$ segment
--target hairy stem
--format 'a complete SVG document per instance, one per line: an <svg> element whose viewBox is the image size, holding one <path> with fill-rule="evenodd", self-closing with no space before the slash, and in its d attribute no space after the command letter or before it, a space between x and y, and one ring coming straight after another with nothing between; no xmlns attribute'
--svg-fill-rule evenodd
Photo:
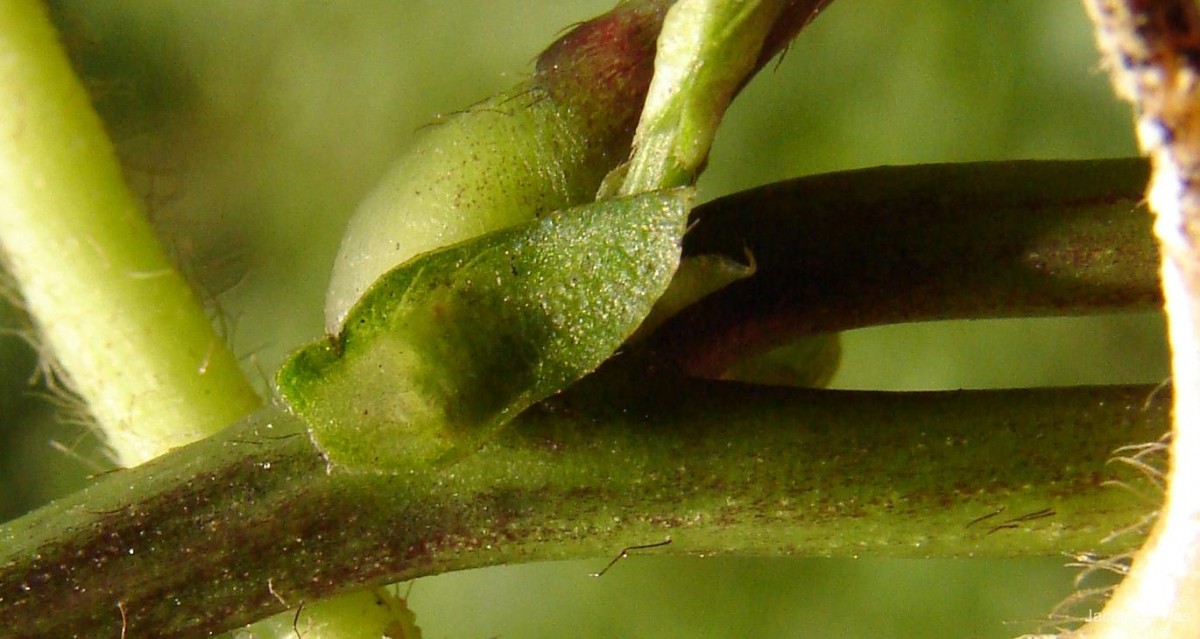
<svg viewBox="0 0 1200 639"><path fill-rule="evenodd" d="M10 0L0 4L0 254L21 288L27 308L73 386L83 397L122 465L135 465L173 448L213 433L257 407L260 401L184 280L164 254L139 205L126 186L109 140L85 93L74 76L44 10L36 0Z"/></svg>
<svg viewBox="0 0 1200 639"><path fill-rule="evenodd" d="M327 467L297 419L272 408L211 439L189 446L139 468L106 475L86 490L0 528L0 612L18 636L201 636L356 587L485 565L607 555L626 545L673 538L665 553L700 553L913 556L1017 555L1094 549L1110 534L1139 520L1156 502L1105 484L1117 468L1106 464L1114 448L1155 437L1165 428L1165 401L1144 387L896 394L778 389L638 375L616 363L564 395L533 408L482 451L448 469L400 474L354 473ZM1148 483L1133 477L1129 485L1152 496Z"/></svg>
<svg viewBox="0 0 1200 639"><path fill-rule="evenodd" d="M1154 170L1148 200L1156 216L1155 231L1163 251L1162 282L1168 318L1175 400L1167 503L1146 545L1138 552L1131 570L1098 619L1081 630L1082 635L1101 637L1192 637L1200 635L1200 615L1195 607L1200 598L1200 459L1200 10L1194 0L1085 0L1085 4L1094 23L1099 46L1112 74L1117 93L1135 105L1140 146L1151 158Z"/></svg>

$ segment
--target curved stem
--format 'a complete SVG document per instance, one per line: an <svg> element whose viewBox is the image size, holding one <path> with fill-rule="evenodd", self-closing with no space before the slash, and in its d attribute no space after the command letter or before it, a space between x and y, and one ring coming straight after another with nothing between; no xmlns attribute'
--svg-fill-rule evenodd
<svg viewBox="0 0 1200 639"><path fill-rule="evenodd" d="M705 553L912 556L1016 555L1095 549L1110 533L1131 525L1156 505L1149 482L1131 477L1132 492L1104 485L1117 467L1105 464L1116 447L1155 438L1164 428L1166 402L1144 387L1125 387L901 394L778 389L633 375L616 364L566 394L530 410L483 450L446 470L389 475L328 470L296 418L270 408L217 437L177 451L140 468L109 474L81 493L0 527L0 612L18 636L199 636L353 588L484 565L609 555L624 546L673 537L663 553Z"/></svg>
<svg viewBox="0 0 1200 639"><path fill-rule="evenodd" d="M1142 159L1088 161L1026 161L884 167L807 177L749 190L702 205L692 213L693 227L685 238L684 255L716 253L744 261L748 251L759 268L755 276L737 282L677 315L654 334L652 347L693 375L716 376L737 359L806 335L891 323L943 319L1074 315L1160 308L1158 253L1150 231L1150 220L1141 203L1148 168Z"/></svg>

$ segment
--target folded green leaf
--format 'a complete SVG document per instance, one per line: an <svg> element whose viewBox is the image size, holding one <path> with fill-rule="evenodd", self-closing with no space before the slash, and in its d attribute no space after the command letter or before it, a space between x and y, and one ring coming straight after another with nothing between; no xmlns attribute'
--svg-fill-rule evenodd
<svg viewBox="0 0 1200 639"><path fill-rule="evenodd" d="M395 269L379 279L348 314L341 334L315 343L299 351L283 366L277 382L288 403L312 424L313 437L332 463L353 468L399 470L464 451L534 402L551 395L598 366L634 331L666 288L679 263L680 245L692 196L690 188L599 202L571 209L519 227L507 229L422 256Z"/></svg>

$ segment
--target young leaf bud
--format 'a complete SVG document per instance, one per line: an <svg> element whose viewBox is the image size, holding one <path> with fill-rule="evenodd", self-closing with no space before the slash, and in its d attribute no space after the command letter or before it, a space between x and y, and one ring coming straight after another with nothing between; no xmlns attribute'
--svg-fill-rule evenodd
<svg viewBox="0 0 1200 639"><path fill-rule="evenodd" d="M677 266L692 190L680 189L588 204L426 254L396 268L378 280L348 314L340 336L330 336L297 352L281 369L277 385L291 406L309 422L314 439L331 464L349 468L396 470L444 460L471 447L528 406L552 394L599 366L634 330L666 288Z"/></svg>
<svg viewBox="0 0 1200 639"><path fill-rule="evenodd" d="M345 231L327 294L325 314L327 332L336 335L351 307L379 276L419 254L593 200L605 175L626 158L653 70L656 40L669 0L624 2L608 13L580 24L549 47L539 58L535 75L525 83L447 118L427 129L361 204Z"/></svg>

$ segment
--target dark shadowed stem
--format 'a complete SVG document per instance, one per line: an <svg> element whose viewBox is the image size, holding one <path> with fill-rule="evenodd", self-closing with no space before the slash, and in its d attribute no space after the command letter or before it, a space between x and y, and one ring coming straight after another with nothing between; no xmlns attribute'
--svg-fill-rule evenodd
<svg viewBox="0 0 1200 639"><path fill-rule="evenodd" d="M1158 255L1142 200L1148 169L1143 159L1087 161L1026 161L884 167L807 177L753 189L702 205L693 215L694 226L685 239L685 254L719 253L743 261L751 253L759 273L706 299L659 329L653 343L659 354L694 375L716 376L733 361L798 337L889 323L947 319L1076 315L1159 309Z"/></svg>
<svg viewBox="0 0 1200 639"><path fill-rule="evenodd" d="M479 454L448 468L392 475L328 470L298 420L275 408L263 411L214 439L187 446L147 465L102 476L90 488L0 528L0 614L14 636L202 636L349 589L478 566L583 557L604 558L623 547L673 537L667 553L846 556L1005 556L1128 548L1136 539L1103 540L1158 506L1151 482L1127 475L1127 489L1106 484L1122 466L1107 463L1115 448L1156 438L1165 427L1167 398L1142 387L953 392L916 394L778 389L633 375L619 360L563 396L528 411Z"/></svg>

